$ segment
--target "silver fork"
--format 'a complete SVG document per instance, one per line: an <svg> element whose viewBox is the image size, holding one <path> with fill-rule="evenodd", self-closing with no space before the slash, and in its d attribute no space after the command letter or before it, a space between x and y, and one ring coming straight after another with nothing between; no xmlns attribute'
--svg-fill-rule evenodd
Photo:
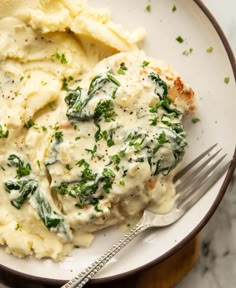
<svg viewBox="0 0 236 288"><path fill-rule="evenodd" d="M231 161L223 161L227 154L220 156L221 149L211 155L209 154L217 145L216 143L199 156L179 172L175 176L173 180L176 185L176 197L175 206L168 214L155 214L147 210L145 210L141 219L127 234L107 251L104 255L100 257L83 271L60 288L82 288L89 280L93 278L96 273L101 270L106 263L141 232L151 227L161 227L168 226L174 223L182 217L195 203L199 201L202 197L218 180L227 170L229 168Z"/></svg>

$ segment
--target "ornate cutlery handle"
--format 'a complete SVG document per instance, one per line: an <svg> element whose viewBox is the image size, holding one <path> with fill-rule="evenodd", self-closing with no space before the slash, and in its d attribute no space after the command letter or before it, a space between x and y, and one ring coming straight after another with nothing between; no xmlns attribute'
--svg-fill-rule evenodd
<svg viewBox="0 0 236 288"><path fill-rule="evenodd" d="M124 247L129 243L141 232L149 227L149 225L143 225L139 223L131 229L128 233L124 235L124 237L111 247L104 255L99 258L89 266L83 271L76 276L71 280L61 287L62 288L81 288L100 271L107 262L114 256Z"/></svg>

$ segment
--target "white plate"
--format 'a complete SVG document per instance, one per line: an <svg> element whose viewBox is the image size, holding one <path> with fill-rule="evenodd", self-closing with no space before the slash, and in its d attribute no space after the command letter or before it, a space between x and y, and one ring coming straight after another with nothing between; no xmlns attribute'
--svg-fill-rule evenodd
<svg viewBox="0 0 236 288"><path fill-rule="evenodd" d="M233 156L236 141L235 122L236 93L234 76L232 67L233 63L233 55L224 37L217 24L213 19L209 20L210 15L206 16L199 1L181 0L176 1L170 0L162 0L149 2L145 0L99 0L90 0L91 4L98 7L107 6L111 9L114 20L131 29L141 26L147 30L147 37L143 47L150 56L166 60L194 89L199 99L199 109L196 116L202 120L193 126L190 120L187 124L189 148L185 158L185 162L189 161L210 145L218 142L229 155ZM221 200L233 171L233 166L225 179L221 179L198 204L194 207L178 222L170 227L154 231L148 231L142 234L121 253L116 256L96 277L102 280L124 276L123 272L128 273L159 261L172 254L198 232L209 219ZM49 260L38 261L32 258L18 259L5 253L3 249L0 249L0 265L4 269L12 269L20 273L24 273L26 277L32 276L41 277L43 282L55 282L71 278L98 257L117 240L121 237L121 233L114 227L98 233L95 241L90 249L77 249L61 263L55 263ZM194 49L189 56L182 55L183 50ZM180 35L186 40L181 44L175 40ZM147 3L151 3L151 12L144 11ZM207 53L206 49L211 45L214 49L212 53ZM224 77L230 77L229 85L224 83ZM172 8L175 3L177 10L173 13Z"/></svg>

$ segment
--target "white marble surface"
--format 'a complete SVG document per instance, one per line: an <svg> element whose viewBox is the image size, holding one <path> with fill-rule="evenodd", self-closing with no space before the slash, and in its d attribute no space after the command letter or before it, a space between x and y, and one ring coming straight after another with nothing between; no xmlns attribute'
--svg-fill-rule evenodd
<svg viewBox="0 0 236 288"><path fill-rule="evenodd" d="M176 288L232 288L236 287L236 175L235 173L233 181L219 207L214 215L201 233L201 252L199 260L194 268ZM203 1L215 17L226 35L233 51L236 56L236 0L203 0ZM0 288L8 288L1 284L0 284Z"/></svg>
<svg viewBox="0 0 236 288"><path fill-rule="evenodd" d="M199 260L194 268L176 288L232 288L236 287L236 172L233 179L233 180L224 198L213 217L201 232L201 250ZM203 0L203 1L217 20L224 32L228 40L235 55L236 55L236 0Z"/></svg>

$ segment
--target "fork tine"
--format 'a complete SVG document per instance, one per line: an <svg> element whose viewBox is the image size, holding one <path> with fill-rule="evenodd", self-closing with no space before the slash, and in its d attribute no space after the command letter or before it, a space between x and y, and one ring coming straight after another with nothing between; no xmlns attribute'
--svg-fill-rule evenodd
<svg viewBox="0 0 236 288"><path fill-rule="evenodd" d="M186 166L174 176L173 181L175 182L179 180L182 176L188 173L192 167L193 167L203 158L217 146L218 144L216 143L205 151L195 159Z"/></svg>
<svg viewBox="0 0 236 288"><path fill-rule="evenodd" d="M224 174L228 169L231 163L231 160L225 164L222 168L215 169L215 171L213 171L211 176L207 178L207 179L204 184L200 189L193 189L193 192L191 196L186 198L183 202L179 204L177 208L182 209L186 211L188 210L200 200L209 190Z"/></svg>
<svg viewBox="0 0 236 288"><path fill-rule="evenodd" d="M187 183L187 181L188 183L190 178L192 183L198 174L199 175L208 164L219 154L222 149L220 149L211 156L206 159L201 165L194 170L192 171L193 170L187 171L190 173L187 173L180 178L181 183L179 184L178 185L178 186L180 190L185 187L186 187ZM196 164L199 164L197 163L191 168L195 167ZM201 161L203 159L202 157Z"/></svg>
<svg viewBox="0 0 236 288"><path fill-rule="evenodd" d="M178 199L180 203L182 202L189 197L191 197L190 195L196 190L200 189L206 182L209 179L211 179L211 176L214 172L217 167L223 160L226 156L228 154L225 154L219 159L215 162L205 167L206 168L202 170L198 177L195 178L195 180L190 179L191 183L190 185L186 185L184 189L182 186L183 185L180 185L176 186L176 190L177 196L179 193L179 195ZM218 169L221 169L219 166Z"/></svg>

